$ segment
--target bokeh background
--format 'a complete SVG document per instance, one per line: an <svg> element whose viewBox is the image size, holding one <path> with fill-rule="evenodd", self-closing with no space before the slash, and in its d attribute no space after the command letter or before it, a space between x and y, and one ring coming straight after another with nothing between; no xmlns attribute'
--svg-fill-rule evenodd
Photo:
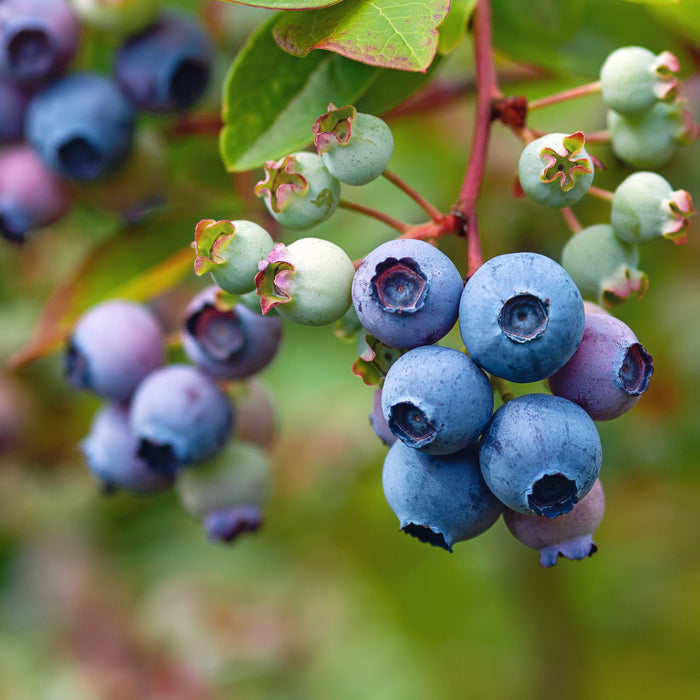
<svg viewBox="0 0 700 700"><path fill-rule="evenodd" d="M600 426L607 511L595 538L600 550L591 559L540 569L537 554L514 541L500 521L488 532L448 553L401 534L380 489L384 448L368 426L373 392L350 372L357 349L325 328L285 327L284 349L261 377L275 397L280 425L274 455L274 487L263 530L228 547L210 544L172 492L148 499L123 494L101 497L77 450L98 403L67 388L58 351L0 377L0 697L15 700L79 700L137 698L284 700L376 698L380 700L579 698L700 698L700 322L700 222L695 217L685 247L659 240L641 249L641 267L651 279L647 295L615 309L654 357L655 371L649 391L629 414ZM85 202L68 219L35 235L22 249L0 246L0 350L3 360L28 343L48 302L57 295L73 308L86 307L189 244L199 218L265 217L249 191L260 173L228 176L219 162L216 134L174 136L166 117L149 124L168 135L168 205L140 224L129 226ZM619 1L494 0L494 20L499 69L506 94L538 97L594 80L605 56L620 45L634 44L678 53L689 108L700 118L700 2L645 5ZM473 104L471 44L468 40L442 63L436 77L458 87L456 98L427 109L387 114L397 143L390 167L446 211L456 196L470 148ZM485 255L532 249L557 258L569 234L560 214L512 196L520 145L510 132L496 124L479 208ZM217 19L220 67L200 113L215 115L225 68L250 30L266 12L212 1L175 3ZM356 214L340 212L312 233L342 245L353 259L393 236L389 230ZM532 113L529 125L548 131L593 131L605 128L605 110L598 96ZM421 211L381 180L343 195L410 221L421 221ZM700 202L699 145L682 148L659 172ZM173 329L185 302L206 282L189 273L151 302ZM612 190L631 170L602 145L590 148L607 166L595 181ZM609 205L586 197L574 210L584 225L607 221ZM81 61L107 65L112 46L98 35L87 37ZM445 241L442 246L465 272L463 242Z"/></svg>

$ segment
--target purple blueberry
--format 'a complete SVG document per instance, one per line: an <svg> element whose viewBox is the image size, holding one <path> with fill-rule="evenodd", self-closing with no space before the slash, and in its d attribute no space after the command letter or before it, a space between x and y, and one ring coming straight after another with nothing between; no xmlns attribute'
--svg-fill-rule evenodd
<svg viewBox="0 0 700 700"><path fill-rule="evenodd" d="M571 357L581 341L584 325L584 313L582 297L571 277L558 263L540 254L524 252L498 256L485 262L469 280L464 289L459 308L459 324L461 336L469 354L485 371L514 382L534 382L544 379L560 368Z"/></svg>
<svg viewBox="0 0 700 700"><path fill-rule="evenodd" d="M66 0L3 0L0 4L0 74L16 82L34 83L51 79L64 70L72 60L77 51L80 42L81 28L77 17Z"/></svg>
<svg viewBox="0 0 700 700"><path fill-rule="evenodd" d="M175 111L189 108L201 97L209 80L211 69L212 50L207 34L194 18L186 15L169 13L161 15L155 23L137 34L129 37L117 52L114 65L114 76L120 87L138 109L156 112Z"/></svg>
<svg viewBox="0 0 700 700"><path fill-rule="evenodd" d="M438 346L421 346L408 351L389 368L382 390L382 404L383 414L393 434L410 447L432 454L445 454L458 451L466 447L479 436L488 423L493 411L493 391L486 375L470 357L454 349Z"/></svg>
<svg viewBox="0 0 700 700"><path fill-rule="evenodd" d="M563 397L579 405L596 421L613 419L628 411L647 389L653 370L652 358L626 324L613 316L604 314L588 314L586 318L583 340L571 359L557 372L549 378L549 385L553 394Z"/></svg>
<svg viewBox="0 0 700 700"><path fill-rule="evenodd" d="M232 386L230 394L234 402L236 413L236 421L235 440L249 442L268 450L273 448L278 425L278 419L273 400L267 387L259 380L254 377L244 382Z"/></svg>
<svg viewBox="0 0 700 700"><path fill-rule="evenodd" d="M130 408L130 423L139 440L138 454L157 472L174 473L181 466L186 466L207 460L217 454L222 448L234 429L234 413L231 401L208 376L192 366L175 364L156 369L142 381L134 393Z"/></svg>
<svg viewBox="0 0 700 700"><path fill-rule="evenodd" d="M593 534L602 521L605 505L605 499L601 481L597 479L588 494L577 503L570 512L551 519L541 516L524 514L506 508L503 514L505 524L516 539L528 546L540 551L540 566L547 567L554 566L560 556L570 559L582 559L595 553L598 549L592 539Z"/></svg>
<svg viewBox="0 0 700 700"><path fill-rule="evenodd" d="M456 321L463 286L461 275L452 261L433 245L420 240L396 239L383 244L371 251L360 263L353 279L352 292L353 303L359 319L366 330L384 344L397 348L412 348L433 343L446 335Z"/></svg>
<svg viewBox="0 0 700 700"><path fill-rule="evenodd" d="M31 95L20 85L0 76L0 111L0 143L22 140L24 129L25 112Z"/></svg>
<svg viewBox="0 0 700 700"><path fill-rule="evenodd" d="M393 443L397 441L397 436L393 434L384 416L382 408L382 386L375 388L373 400L372 412L369 417L370 423L374 432L377 436L385 445L390 447Z"/></svg>
<svg viewBox="0 0 700 700"><path fill-rule="evenodd" d="M137 493L155 493L169 488L173 482L172 475L157 472L149 468L147 462L138 455L139 441L129 425L128 409L125 404L108 403L97 412L92 422L89 435L81 442L80 447L89 469L107 490L122 489Z"/></svg>
<svg viewBox="0 0 700 700"><path fill-rule="evenodd" d="M496 522L502 511L502 505L488 489L480 473L477 449L473 446L452 454L438 456L426 454L407 446L399 439L389 450L384 462L382 478L384 492L387 502L399 520L401 530L426 543L443 548L451 552L455 543L473 538L487 530Z"/></svg>
<svg viewBox="0 0 700 700"><path fill-rule="evenodd" d="M26 122L26 137L44 161L52 170L69 178L83 181L95 179L115 169L125 160L132 146L135 116L133 107L114 82L98 74L85 72L71 74L52 83L38 93L29 104Z"/></svg>
<svg viewBox="0 0 700 700"><path fill-rule="evenodd" d="M519 512L554 518L569 511L592 487L598 475L602 458L601 442L594 422L582 408L568 400L547 394L527 394L516 398L501 406L495 413L481 440L480 460L483 476L491 491L508 507Z"/></svg>
<svg viewBox="0 0 700 700"><path fill-rule="evenodd" d="M33 149L24 143L6 147L0 154L0 235L9 240L20 243L34 230L56 222L66 214L71 204L71 197L64 183L53 173L49 171Z"/></svg>
<svg viewBox="0 0 700 700"><path fill-rule="evenodd" d="M282 330L281 319L276 316L262 316L251 311L241 304L230 307L219 300L219 288L213 285L203 290L192 299L185 311L182 332L183 349L190 360L206 373L217 379L239 379L248 377L266 367L275 356L279 348Z"/></svg>
<svg viewBox="0 0 700 700"><path fill-rule="evenodd" d="M131 301L114 299L103 302L92 307L79 318L68 339L65 366L68 381L77 389L87 390L114 401L124 401L129 399L139 383L150 373L162 365L165 359L165 345L163 332L157 317L146 307Z"/></svg>

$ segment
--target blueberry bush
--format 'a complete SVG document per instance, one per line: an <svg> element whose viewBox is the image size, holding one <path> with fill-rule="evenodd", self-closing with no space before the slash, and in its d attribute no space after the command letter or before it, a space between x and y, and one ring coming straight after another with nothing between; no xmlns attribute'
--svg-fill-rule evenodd
<svg viewBox="0 0 700 700"><path fill-rule="evenodd" d="M0 590L0 695L21 698L465 698L694 696L700 683L696 659L700 649L697 434L700 369L696 323L700 256L694 202L700 201L696 138L700 130L700 12L693 0L589 0L579 3L503 0L253 0L0 0L0 526L3 580Z"/></svg>

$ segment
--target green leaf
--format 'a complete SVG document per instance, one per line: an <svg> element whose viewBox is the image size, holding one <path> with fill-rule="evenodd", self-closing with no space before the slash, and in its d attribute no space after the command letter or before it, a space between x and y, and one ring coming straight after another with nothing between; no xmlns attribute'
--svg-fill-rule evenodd
<svg viewBox="0 0 700 700"><path fill-rule="evenodd" d="M409 71L426 71L437 51L439 36L437 28L446 17L450 7L450 0L437 0L431 3L419 3L408 0L346 0L341 4L321 10L281 14L273 31L277 43L286 51L296 56L305 56L314 49L326 49L370 65Z"/></svg>
<svg viewBox="0 0 700 700"><path fill-rule="evenodd" d="M221 157L228 171L232 172L252 169L263 165L265 161L278 159L307 145L312 139L312 125L315 119L327 111L329 102L341 105L352 103L362 94L377 76L377 69L347 59L334 53L317 52L305 58L294 57L280 49L272 37L270 29L279 15L275 15L255 32L235 60L225 81L222 114L224 125L220 140Z"/></svg>
<svg viewBox="0 0 700 700"><path fill-rule="evenodd" d="M450 53L455 50L466 34L467 26L476 6L476 0L452 0L450 10L446 19L440 27L440 37L438 50L440 54L445 55Z"/></svg>
<svg viewBox="0 0 700 700"><path fill-rule="evenodd" d="M339 4L343 0L271 0L261 1L224 0L229 3L276 10L296 10L317 9Z"/></svg>

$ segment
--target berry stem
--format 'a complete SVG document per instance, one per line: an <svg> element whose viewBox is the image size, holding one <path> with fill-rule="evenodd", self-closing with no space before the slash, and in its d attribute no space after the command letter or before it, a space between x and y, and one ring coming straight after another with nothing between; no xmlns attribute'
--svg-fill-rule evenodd
<svg viewBox="0 0 700 700"><path fill-rule="evenodd" d="M614 192L597 187L591 185L587 191L587 194L591 195L597 198L605 201L612 202L614 196Z"/></svg>
<svg viewBox="0 0 700 700"><path fill-rule="evenodd" d="M494 375L489 375L491 385L494 391L497 392L504 404L516 398L511 390L509 383L505 380Z"/></svg>
<svg viewBox="0 0 700 700"><path fill-rule="evenodd" d="M438 209L429 202L419 193L401 178L389 170L385 170L382 174L385 178L414 200L429 216L433 221L438 222L443 221L444 215Z"/></svg>
<svg viewBox="0 0 700 700"><path fill-rule="evenodd" d="M600 93L601 85L600 81L595 81L578 87L562 91L546 97L528 102L528 110L533 110L588 95Z"/></svg>
<svg viewBox="0 0 700 700"><path fill-rule="evenodd" d="M563 207L560 211L565 221L573 234L575 234L582 230L583 227L573 212L570 207Z"/></svg>
<svg viewBox="0 0 700 700"><path fill-rule="evenodd" d="M338 207L353 211L378 220L393 228L403 234L408 233L413 227L409 224L403 222L382 212L358 203L353 202L340 198Z"/></svg>
<svg viewBox="0 0 700 700"><path fill-rule="evenodd" d="M607 143L611 141L611 132L608 130L600 130L602 131L590 132L586 133L585 136L586 143Z"/></svg>

